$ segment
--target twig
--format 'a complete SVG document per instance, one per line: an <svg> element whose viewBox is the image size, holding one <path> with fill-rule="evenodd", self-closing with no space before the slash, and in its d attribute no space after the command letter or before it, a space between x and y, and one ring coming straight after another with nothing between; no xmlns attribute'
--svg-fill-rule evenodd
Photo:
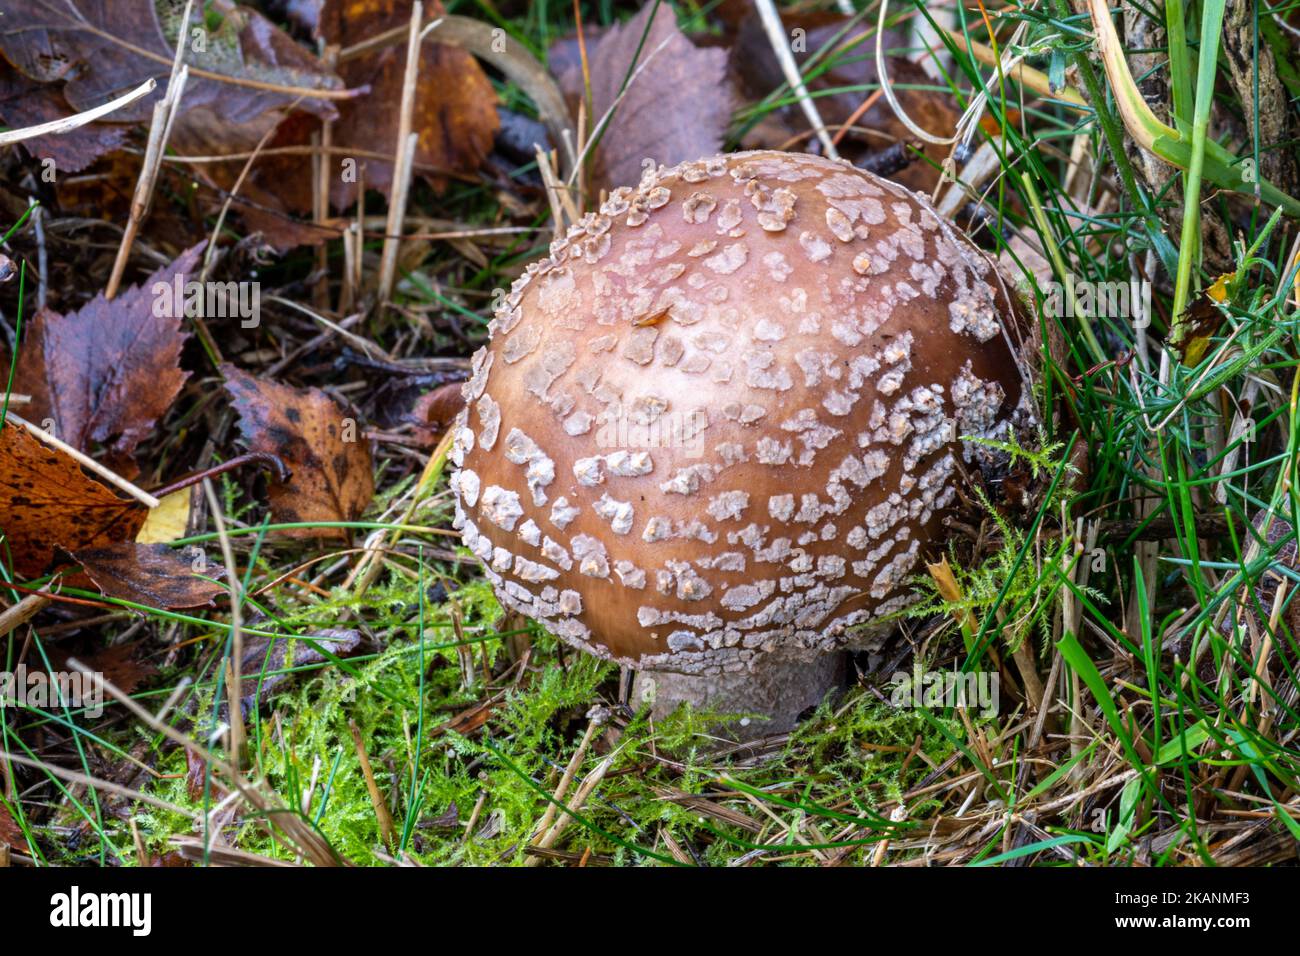
<svg viewBox="0 0 1300 956"><path fill-rule="evenodd" d="M394 283L415 151L418 144L418 135L412 131L420 61L420 31L423 14L423 3L417 2L412 5L399 119L399 126L395 150L393 175L385 238L382 250L378 292L378 301L381 305L390 299Z"/></svg>
<svg viewBox="0 0 1300 956"><path fill-rule="evenodd" d="M0 638L4 637L33 617L41 610L51 602L51 598L38 594L30 594L14 605L0 612Z"/></svg>
<svg viewBox="0 0 1300 956"><path fill-rule="evenodd" d="M355 720L349 720L349 727L368 791L379 825L381 841L386 846L391 846L393 842L394 825L393 820L378 788L360 730Z"/></svg>
<svg viewBox="0 0 1300 956"><path fill-rule="evenodd" d="M188 69L182 62L185 41L194 0L186 1L167 87L163 99L154 105L145 155L130 208L127 226L124 230L112 271L104 293L106 299L112 300L118 291L138 228L149 207L167 140L188 76Z"/></svg>
<svg viewBox="0 0 1300 956"><path fill-rule="evenodd" d="M797 97L804 113L817 135L828 157L832 159L840 159L836 147L804 83L790 47L790 41L772 0L755 0L755 4L770 42L787 82ZM882 14L885 6L882 2Z"/></svg>
<svg viewBox="0 0 1300 956"><path fill-rule="evenodd" d="M102 105L70 116L29 127L0 133L0 146L6 146L40 136L64 134L94 121L119 109L149 94L156 86L156 82L152 77L138 87L121 96Z"/></svg>
<svg viewBox="0 0 1300 956"><path fill-rule="evenodd" d="M229 750L231 763L237 770L240 766L241 755L245 733L241 704L242 694L241 690L243 652L241 583L237 571L232 548L214 486L210 478L203 478L203 487L208 504L210 515L215 526L227 574L227 585L230 595L231 650L227 673L230 707L228 719L231 728Z"/></svg>

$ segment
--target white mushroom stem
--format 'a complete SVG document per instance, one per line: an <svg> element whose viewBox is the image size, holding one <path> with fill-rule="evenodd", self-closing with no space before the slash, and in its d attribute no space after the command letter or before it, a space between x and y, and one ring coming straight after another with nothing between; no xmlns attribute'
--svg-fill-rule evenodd
<svg viewBox="0 0 1300 956"><path fill-rule="evenodd" d="M743 742L791 731L804 713L845 688L848 671L848 653L834 651L806 661L772 655L759 659L750 670L707 675L674 673L662 671L638 671L633 685L631 702L636 710L649 705L656 720L668 716L682 704L688 703L696 710L708 710L719 715L744 715L740 721L727 721L716 729L717 734Z"/></svg>

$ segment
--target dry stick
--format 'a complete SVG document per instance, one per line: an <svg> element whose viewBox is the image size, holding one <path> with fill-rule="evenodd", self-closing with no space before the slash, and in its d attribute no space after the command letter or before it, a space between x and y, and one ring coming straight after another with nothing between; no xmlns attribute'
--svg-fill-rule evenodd
<svg viewBox="0 0 1300 956"><path fill-rule="evenodd" d="M242 697L241 676L243 651L241 586L234 559L233 552L220 507L220 503L211 480L205 477L203 486L211 517L216 529L227 573L227 584L230 595L230 620L232 640L232 650L227 665L234 662L227 675L230 704L229 723L231 728L229 750L231 763L237 770L240 766L240 756L245 736L241 702Z"/></svg>
<svg viewBox="0 0 1300 956"><path fill-rule="evenodd" d="M133 90L100 106L63 118L32 126L0 133L0 146L6 146L40 136L64 134L92 122L129 104L149 94L156 86L155 80L150 78Z"/></svg>
<svg viewBox="0 0 1300 956"><path fill-rule="evenodd" d="M154 106L144 159L131 204L128 220L105 292L105 298L111 300L117 293L136 234L149 206L170 132L188 76L188 67L183 64L183 53L194 0L186 0L166 90L162 99Z"/></svg>
<svg viewBox="0 0 1300 956"><path fill-rule="evenodd" d="M392 846L394 826L391 816L379 790L362 737L360 729L355 720L349 720L349 727L371 801L379 824L381 840L385 846Z"/></svg>
<svg viewBox="0 0 1300 956"><path fill-rule="evenodd" d="M412 5L399 117L399 126L395 150L393 179L384 244L382 250L378 294L378 301L381 305L389 300L395 279L398 253L401 241L415 150L418 143L418 134L412 132L420 59L420 31L423 15L423 3L417 2Z"/></svg>
<svg viewBox="0 0 1300 956"><path fill-rule="evenodd" d="M840 159L837 149L804 83L790 47L790 37L786 32L772 0L754 0L768 38L788 84L797 97L804 113L817 135L825 151L826 156L832 159Z"/></svg>
<svg viewBox="0 0 1300 956"><path fill-rule="evenodd" d="M157 508L160 502L156 497L144 491L83 453L22 418L10 408L6 420L17 423L25 428L37 439L67 454L84 467L150 508Z"/></svg>
<svg viewBox="0 0 1300 956"><path fill-rule="evenodd" d="M14 605L0 612L0 638L4 637L33 617L42 609L51 602L51 598L38 594L30 594Z"/></svg>
<svg viewBox="0 0 1300 956"><path fill-rule="evenodd" d="M549 803L534 831L539 837L549 830L558 811L558 806L565 796L584 758L599 723L596 719L590 720L578 747L566 767L553 796L553 801Z"/></svg>
<svg viewBox="0 0 1300 956"><path fill-rule="evenodd" d="M550 849L558 840L572 819L571 815L579 810L602 780L618 754L617 750L603 760L583 781L563 813L555 823L533 846L537 849ZM524 866L537 866L541 857L529 856Z"/></svg>

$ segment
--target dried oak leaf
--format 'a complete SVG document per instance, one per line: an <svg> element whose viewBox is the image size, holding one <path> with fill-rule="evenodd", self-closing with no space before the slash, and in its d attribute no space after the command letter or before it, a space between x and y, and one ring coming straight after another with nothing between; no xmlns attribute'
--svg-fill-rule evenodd
<svg viewBox="0 0 1300 956"><path fill-rule="evenodd" d="M727 53L722 49L699 49L678 29L671 5L646 4L634 18L605 32L590 54L592 125L598 123L618 98L630 70L634 74L604 131L594 153L593 184L604 189L637 184L646 158L667 166L719 152L731 117L734 99L727 73ZM580 66L570 66L557 78L567 97L574 102L582 95L583 81Z"/></svg>
<svg viewBox="0 0 1300 956"><path fill-rule="evenodd" d="M221 568L210 568L201 575L193 569L191 557L164 544L142 544L131 541L121 541L105 546L69 552L97 588L105 595L153 607L190 608L211 605L216 597L226 591L225 585L207 579L221 575Z"/></svg>
<svg viewBox="0 0 1300 956"><path fill-rule="evenodd" d="M185 336L181 331L182 317L176 309L155 309L154 283L173 285L179 275L182 282L195 268L204 244L198 244L140 284L125 291L110 301L101 294L80 310L62 316L45 308L37 313L25 343L20 347L14 390L31 395L32 401L24 410L24 417L37 422L52 421L55 435L80 451L89 451L92 442L109 445L115 460L127 460L158 419L167 412L188 375L178 367Z"/></svg>
<svg viewBox="0 0 1300 956"><path fill-rule="evenodd" d="M316 388L298 389L254 378L228 364L221 369L240 418L240 431L250 451L276 454L293 472L287 482L269 479L270 506L276 522L332 522L357 520L374 496L373 467L368 443L361 440L347 414L330 396ZM348 539L347 528L303 528L284 533L291 536L317 538L328 537Z"/></svg>
<svg viewBox="0 0 1300 956"><path fill-rule="evenodd" d="M496 91L472 55L456 47L427 41L422 43L412 129L419 137L414 162L445 170L466 173L475 171L491 149L498 124ZM366 96L339 104L339 117L331 133L336 146L393 154L396 150L406 53L404 42L340 64L339 73L350 88L368 84L372 91ZM387 30L410 24L410 3L393 0L326 0L320 15L320 32L326 43L347 47ZM365 158L365 186L388 194L392 188L392 163ZM331 189L332 202L339 207L350 206L356 197L357 184L335 176ZM436 0L424 5L429 22L446 12ZM443 181L435 175L424 177L437 188Z"/></svg>
<svg viewBox="0 0 1300 956"><path fill-rule="evenodd" d="M63 452L44 447L20 427L10 423L0 429L0 528L4 535L4 548L17 574L28 579L44 575L54 562L56 546L71 551L98 548L118 541L134 539L144 522L146 508L136 501L119 498L105 486L85 476L77 463Z"/></svg>

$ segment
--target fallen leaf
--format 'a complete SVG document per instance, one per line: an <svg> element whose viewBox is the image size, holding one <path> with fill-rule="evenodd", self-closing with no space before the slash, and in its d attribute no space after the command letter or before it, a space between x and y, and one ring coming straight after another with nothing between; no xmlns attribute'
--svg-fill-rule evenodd
<svg viewBox="0 0 1300 956"><path fill-rule="evenodd" d="M4 845L26 854L30 853L31 851L21 828L8 809L0 803L0 845Z"/></svg>
<svg viewBox="0 0 1300 956"><path fill-rule="evenodd" d="M156 308L155 283L171 285L179 278L182 284L195 268L204 245L200 243L142 283L123 292L110 302L101 294L77 312L61 315L44 308L37 313L19 353L14 390L33 397L23 416L39 424L76 449L89 452L92 442L109 444L116 459L128 459L156 422L171 406L188 374L178 367L185 335L181 331L182 315L159 314L178 310Z"/></svg>
<svg viewBox="0 0 1300 956"><path fill-rule="evenodd" d="M41 83L63 82L62 94L75 110L88 110L128 91L152 77L159 85L151 94L113 113L115 123L148 121L154 104L163 96L174 56L174 40L168 41L158 14L160 9L169 14L170 37L177 35L180 8L165 4L157 8L153 0L0 0L0 51L21 73ZM198 13L188 26L191 33L203 22L202 49L193 35L184 46L183 62L213 73L302 88L338 89L341 81L256 11L236 6L221 8L195 5ZM231 132L273 108L285 108L297 98L293 95L191 75L179 106L182 114L207 106ZM303 108L333 116L332 106L323 100L305 100Z"/></svg>
<svg viewBox="0 0 1300 956"><path fill-rule="evenodd" d="M169 543L185 536L188 529L193 489L186 488L164 496L160 500L159 506L150 510L143 526L135 539L138 544L162 544Z"/></svg>
<svg viewBox="0 0 1300 956"><path fill-rule="evenodd" d="M589 56L592 104L589 121L594 129L619 96L630 70L635 73L601 136L592 164L593 186L604 189L638 184L646 158L667 166L719 152L732 114L733 96L727 74L727 53L721 49L698 49L677 27L675 15L670 4L646 4L635 17L604 32ZM572 65L557 78L567 97L576 104L584 89L580 65Z"/></svg>
<svg viewBox="0 0 1300 956"><path fill-rule="evenodd" d="M62 645L50 647L49 652L52 669L56 671L65 671L69 669L67 663L69 658L76 657L82 665L101 676L104 681L126 694L132 694L157 673L157 668L138 655L139 648L134 641L106 646L94 647L88 651L72 652ZM82 706L82 702L78 700L71 703L75 706Z"/></svg>
<svg viewBox="0 0 1300 956"><path fill-rule="evenodd" d="M4 550L18 576L31 580L48 572L54 562L56 546L71 551L95 548L134 538L144 523L146 508L137 501L117 497L109 488L85 476L76 462L63 452L45 447L20 427L8 422L0 431L0 527L4 534Z"/></svg>
<svg viewBox="0 0 1300 956"><path fill-rule="evenodd" d="M192 556L163 544L141 544L131 541L122 541L103 547L76 550L70 553L97 588L107 596L153 607L176 609L211 605L217 596L227 591L227 586L207 579L223 574L224 568L213 567L203 571L195 570Z"/></svg>
<svg viewBox="0 0 1300 956"><path fill-rule="evenodd" d="M472 55L456 47L427 41L422 43L412 128L419 136L415 162L460 173L474 172L491 149L498 124L496 91ZM348 87L371 86L367 96L339 104L339 117L331 132L336 146L393 154L396 150L406 53L405 41L342 64L338 70ZM409 25L411 4L397 0L326 0L320 15L320 32L326 43L347 47L387 30ZM363 158L366 188L389 194L392 183L392 163ZM332 202L339 208L355 202L357 185L335 174L331 188ZM425 3L426 21L431 22L446 11L437 1ZM440 187L444 179L435 175L424 176L433 186Z"/></svg>
<svg viewBox="0 0 1300 956"><path fill-rule="evenodd" d="M408 418L414 425L416 434L423 446L428 447L435 445L439 437L450 425L465 404L462 392L463 383L453 382L442 385L419 397L412 408Z"/></svg>
<svg viewBox="0 0 1300 956"><path fill-rule="evenodd" d="M369 445L361 439L358 426L333 399L319 389L297 389L252 377L229 365L223 365L221 370L240 417L240 429L249 450L277 455L293 473L287 482L268 479L271 510L276 523L356 521L374 496L373 469ZM282 533L296 537L350 539L347 528L302 528Z"/></svg>
<svg viewBox="0 0 1300 956"><path fill-rule="evenodd" d="M361 638L359 631L348 629L327 629L297 638L257 638L246 645L242 659L241 674L245 693L241 700L246 716L251 714L255 705L264 703L275 689L296 675L287 671L348 656L360 646Z"/></svg>
<svg viewBox="0 0 1300 956"><path fill-rule="evenodd" d="M32 156L53 161L57 171L65 175L81 172L101 157L120 148L124 144L129 130L128 126L93 123L61 134L41 136L23 141L22 145ZM25 77L0 59L0 116L9 127L15 129L34 126L72 115L75 111L52 85L41 85Z"/></svg>

